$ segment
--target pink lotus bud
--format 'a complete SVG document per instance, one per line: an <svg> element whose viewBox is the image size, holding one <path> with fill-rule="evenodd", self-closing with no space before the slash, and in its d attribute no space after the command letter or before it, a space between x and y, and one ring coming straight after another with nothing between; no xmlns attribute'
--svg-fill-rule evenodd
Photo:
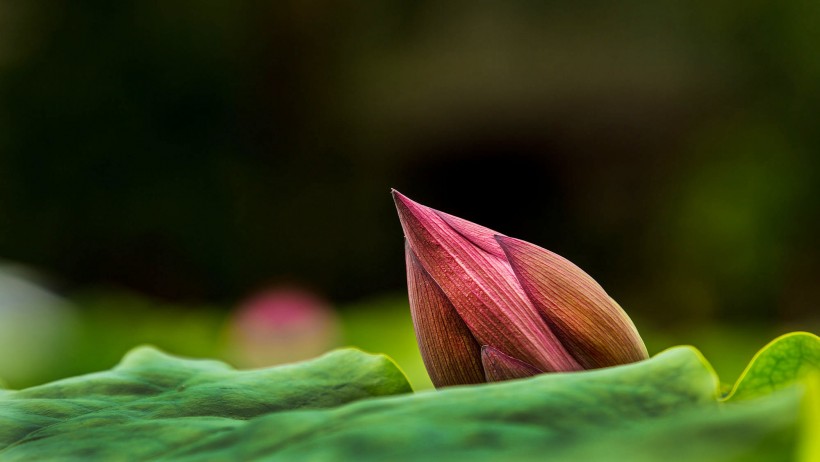
<svg viewBox="0 0 820 462"><path fill-rule="evenodd" d="M409 298L417 338L423 359L433 382L437 387L526 377L544 372L556 372L598 368L639 361L648 357L645 347L629 317L590 276L566 259L530 243L507 237L487 228L416 203L394 190L393 195L405 235Z"/></svg>

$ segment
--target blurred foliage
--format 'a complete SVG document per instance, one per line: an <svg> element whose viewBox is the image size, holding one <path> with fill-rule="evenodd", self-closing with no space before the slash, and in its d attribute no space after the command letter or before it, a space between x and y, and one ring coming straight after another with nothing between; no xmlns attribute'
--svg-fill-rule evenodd
<svg viewBox="0 0 820 462"><path fill-rule="evenodd" d="M71 342L63 342L56 348L45 345L42 353L34 355L30 345L21 344L16 348L6 348L0 351L0 364L7 364L7 370L0 370L0 378L7 386L17 389L67 377L109 368L135 345L149 344L181 356L217 358L239 366L243 361L230 346L228 334L234 319L224 307L210 306L191 307L164 303L131 293L89 292L74 297L72 301L77 310L77 320L72 324L62 324L61 334L72 338ZM330 338L336 347L351 346L375 353L384 353L395 359L408 376L415 389L432 388L417 348L407 302L399 297L388 297L342 307L341 324L342 338ZM38 318L36 325L19 322L14 325L18 330L27 331L54 320L57 324L66 314L55 311L52 320L47 314ZM294 361L304 359L299 352L288 349L281 352L282 357ZM15 363L4 360L8 357L25 363L26 368L13 367ZM10 318L0 316L0 324L8 324Z"/></svg>
<svg viewBox="0 0 820 462"><path fill-rule="evenodd" d="M0 257L45 271L57 292L70 295L71 309L7 317L0 331L1 378L16 387L109 367L133 345L149 342L176 354L232 359L228 342L229 310L245 296L276 282L302 282L337 303L344 344L396 357L417 389L431 386L419 359L404 296L373 300L374 294L397 294L405 289L401 232L387 191L393 186L424 203L556 251L591 273L634 318L652 353L676 344L693 344L704 351L727 381L764 340L790 330L818 330L820 289L820 128L820 55L817 51L820 2L656 1L592 2L404 2L210 0L167 2L80 0L0 0Z"/></svg>
<svg viewBox="0 0 820 462"><path fill-rule="evenodd" d="M110 368L134 345L150 344L177 355L220 359L235 365L242 361L229 346L227 337L233 319L224 307L210 306L193 307L169 304L128 293L97 292L78 295L72 299L77 315L76 323L63 325L63 331L73 340L36 356L19 348L0 351L0 358L10 355L24 359L29 363L24 376L0 373L0 377L9 387L17 389L62 378ZM404 296L375 298L339 307L341 339L333 339L337 347L350 346L374 353L383 353L393 358L406 374L414 389L420 390L432 387L417 347L408 305ZM796 329L787 325L711 324L696 330L684 326L660 328L637 319L636 323L652 355L678 344L692 344L707 356L724 383L733 383L750 359L763 343L776 336ZM290 351L292 361L303 359L298 352ZM18 328L26 330L28 325L18 324ZM37 322L48 323L47 316Z"/></svg>
<svg viewBox="0 0 820 462"><path fill-rule="evenodd" d="M343 303L402 288L401 235L387 194L391 185L433 206L553 249L591 272L631 312L671 324L754 319L764 323L816 319L820 180L820 56L816 49L820 5L810 2L601 2L419 2L181 1L177 2L0 0L0 233L0 256L48 270L72 291L90 286L120 287L187 304L228 303L271 281L304 281Z"/></svg>

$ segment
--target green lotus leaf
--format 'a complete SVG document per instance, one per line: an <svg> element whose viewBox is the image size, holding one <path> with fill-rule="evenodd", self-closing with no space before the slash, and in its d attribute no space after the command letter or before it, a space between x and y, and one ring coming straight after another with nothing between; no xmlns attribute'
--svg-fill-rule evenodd
<svg viewBox="0 0 820 462"><path fill-rule="evenodd" d="M411 394L402 374L387 358L345 349L306 363L240 373L219 362L179 360L150 349L139 349L111 371L65 380L25 390L0 392L0 460L169 460L178 461L251 460L371 461L462 460L473 462L503 460L582 461L759 461L814 460L816 447L809 419L818 401L811 390L812 364L806 352L816 351L817 337L800 335L782 337L758 354L729 401L720 397L718 377L698 351L691 347L675 347L645 361L617 367L582 372L546 374L522 380L445 389ZM760 374L768 374L770 382L783 381L742 398L743 382ZM761 370L768 359L797 357L802 360L783 360Z"/></svg>
<svg viewBox="0 0 820 462"><path fill-rule="evenodd" d="M0 395L0 460L40 460L56 457L98 457L108 459L153 458L171 449L242 426L248 419L267 414L296 409L316 409L336 406L364 398L410 392L410 387L403 374L390 359L382 355L371 355L352 349L335 351L308 362L266 369L238 371L219 361L182 359L170 356L150 347L140 347L127 354L118 366L109 371L77 377L19 391L4 390Z"/></svg>
<svg viewBox="0 0 820 462"><path fill-rule="evenodd" d="M726 406L718 400L718 379L696 349L678 346L646 361L625 366L586 372L544 375L512 382L455 388L406 396L364 401L334 409L311 412L290 412L265 416L250 422L243 431L227 432L167 455L172 460L242 459L299 460L462 460L477 461L512 460L567 461L746 460L788 460L796 442L797 411L802 394L791 388L751 406Z"/></svg>
<svg viewBox="0 0 820 462"><path fill-rule="evenodd" d="M809 375L820 371L820 338L813 334L805 332L796 332L781 336L771 342L757 353L736 383L726 400L744 400L764 396L797 382Z"/></svg>
<svg viewBox="0 0 820 462"><path fill-rule="evenodd" d="M804 383L806 387L805 396L802 404L801 415L800 441L798 445L797 460L804 462L814 462L820 460L820 429L820 373L814 373L807 376Z"/></svg>

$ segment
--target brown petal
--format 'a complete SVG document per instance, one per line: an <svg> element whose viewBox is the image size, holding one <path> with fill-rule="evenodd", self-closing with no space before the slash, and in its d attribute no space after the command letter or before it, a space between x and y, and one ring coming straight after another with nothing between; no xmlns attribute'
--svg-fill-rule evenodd
<svg viewBox="0 0 820 462"><path fill-rule="evenodd" d="M494 347L485 345L481 349L481 358L487 382L495 382L528 377L543 373L533 366L503 353Z"/></svg>
<svg viewBox="0 0 820 462"><path fill-rule="evenodd" d="M505 252L514 271L533 303L541 312L554 332L579 363L588 369L604 367L639 361L648 357L646 349L633 323L627 315L591 277L571 262L556 254L530 243L514 238L498 236L497 240Z"/></svg>
<svg viewBox="0 0 820 462"><path fill-rule="evenodd" d="M480 344L492 345L545 371L568 371L582 368L559 341L546 323L521 286L506 259L486 251L458 231L468 234L481 233L478 225L470 229L463 223L458 223L456 229L443 218L440 212L417 203L394 191L394 197L407 242L421 265L441 289Z"/></svg>
<svg viewBox="0 0 820 462"><path fill-rule="evenodd" d="M425 366L434 385L438 388L455 385L484 383L484 375L480 360L480 347L461 318L439 287L419 263L409 246L405 244L408 287L411 312L417 340Z"/></svg>

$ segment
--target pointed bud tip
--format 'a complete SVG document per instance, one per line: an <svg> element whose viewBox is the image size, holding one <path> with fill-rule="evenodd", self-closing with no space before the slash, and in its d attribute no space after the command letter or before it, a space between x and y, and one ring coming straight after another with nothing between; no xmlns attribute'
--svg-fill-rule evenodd
<svg viewBox="0 0 820 462"><path fill-rule="evenodd" d="M395 189L392 189L391 192L401 223L406 236L411 228L424 227L426 223L430 220L430 216L435 213L433 210L410 199Z"/></svg>
<svg viewBox="0 0 820 462"><path fill-rule="evenodd" d="M413 209L419 206L418 204L407 197L395 189L391 188L391 194L393 198L394 202L396 206L400 211L403 209Z"/></svg>
<svg viewBox="0 0 820 462"><path fill-rule="evenodd" d="M399 202L407 204L408 203L412 203L414 202L394 188L391 188L391 194L393 198L396 203L400 203Z"/></svg>

